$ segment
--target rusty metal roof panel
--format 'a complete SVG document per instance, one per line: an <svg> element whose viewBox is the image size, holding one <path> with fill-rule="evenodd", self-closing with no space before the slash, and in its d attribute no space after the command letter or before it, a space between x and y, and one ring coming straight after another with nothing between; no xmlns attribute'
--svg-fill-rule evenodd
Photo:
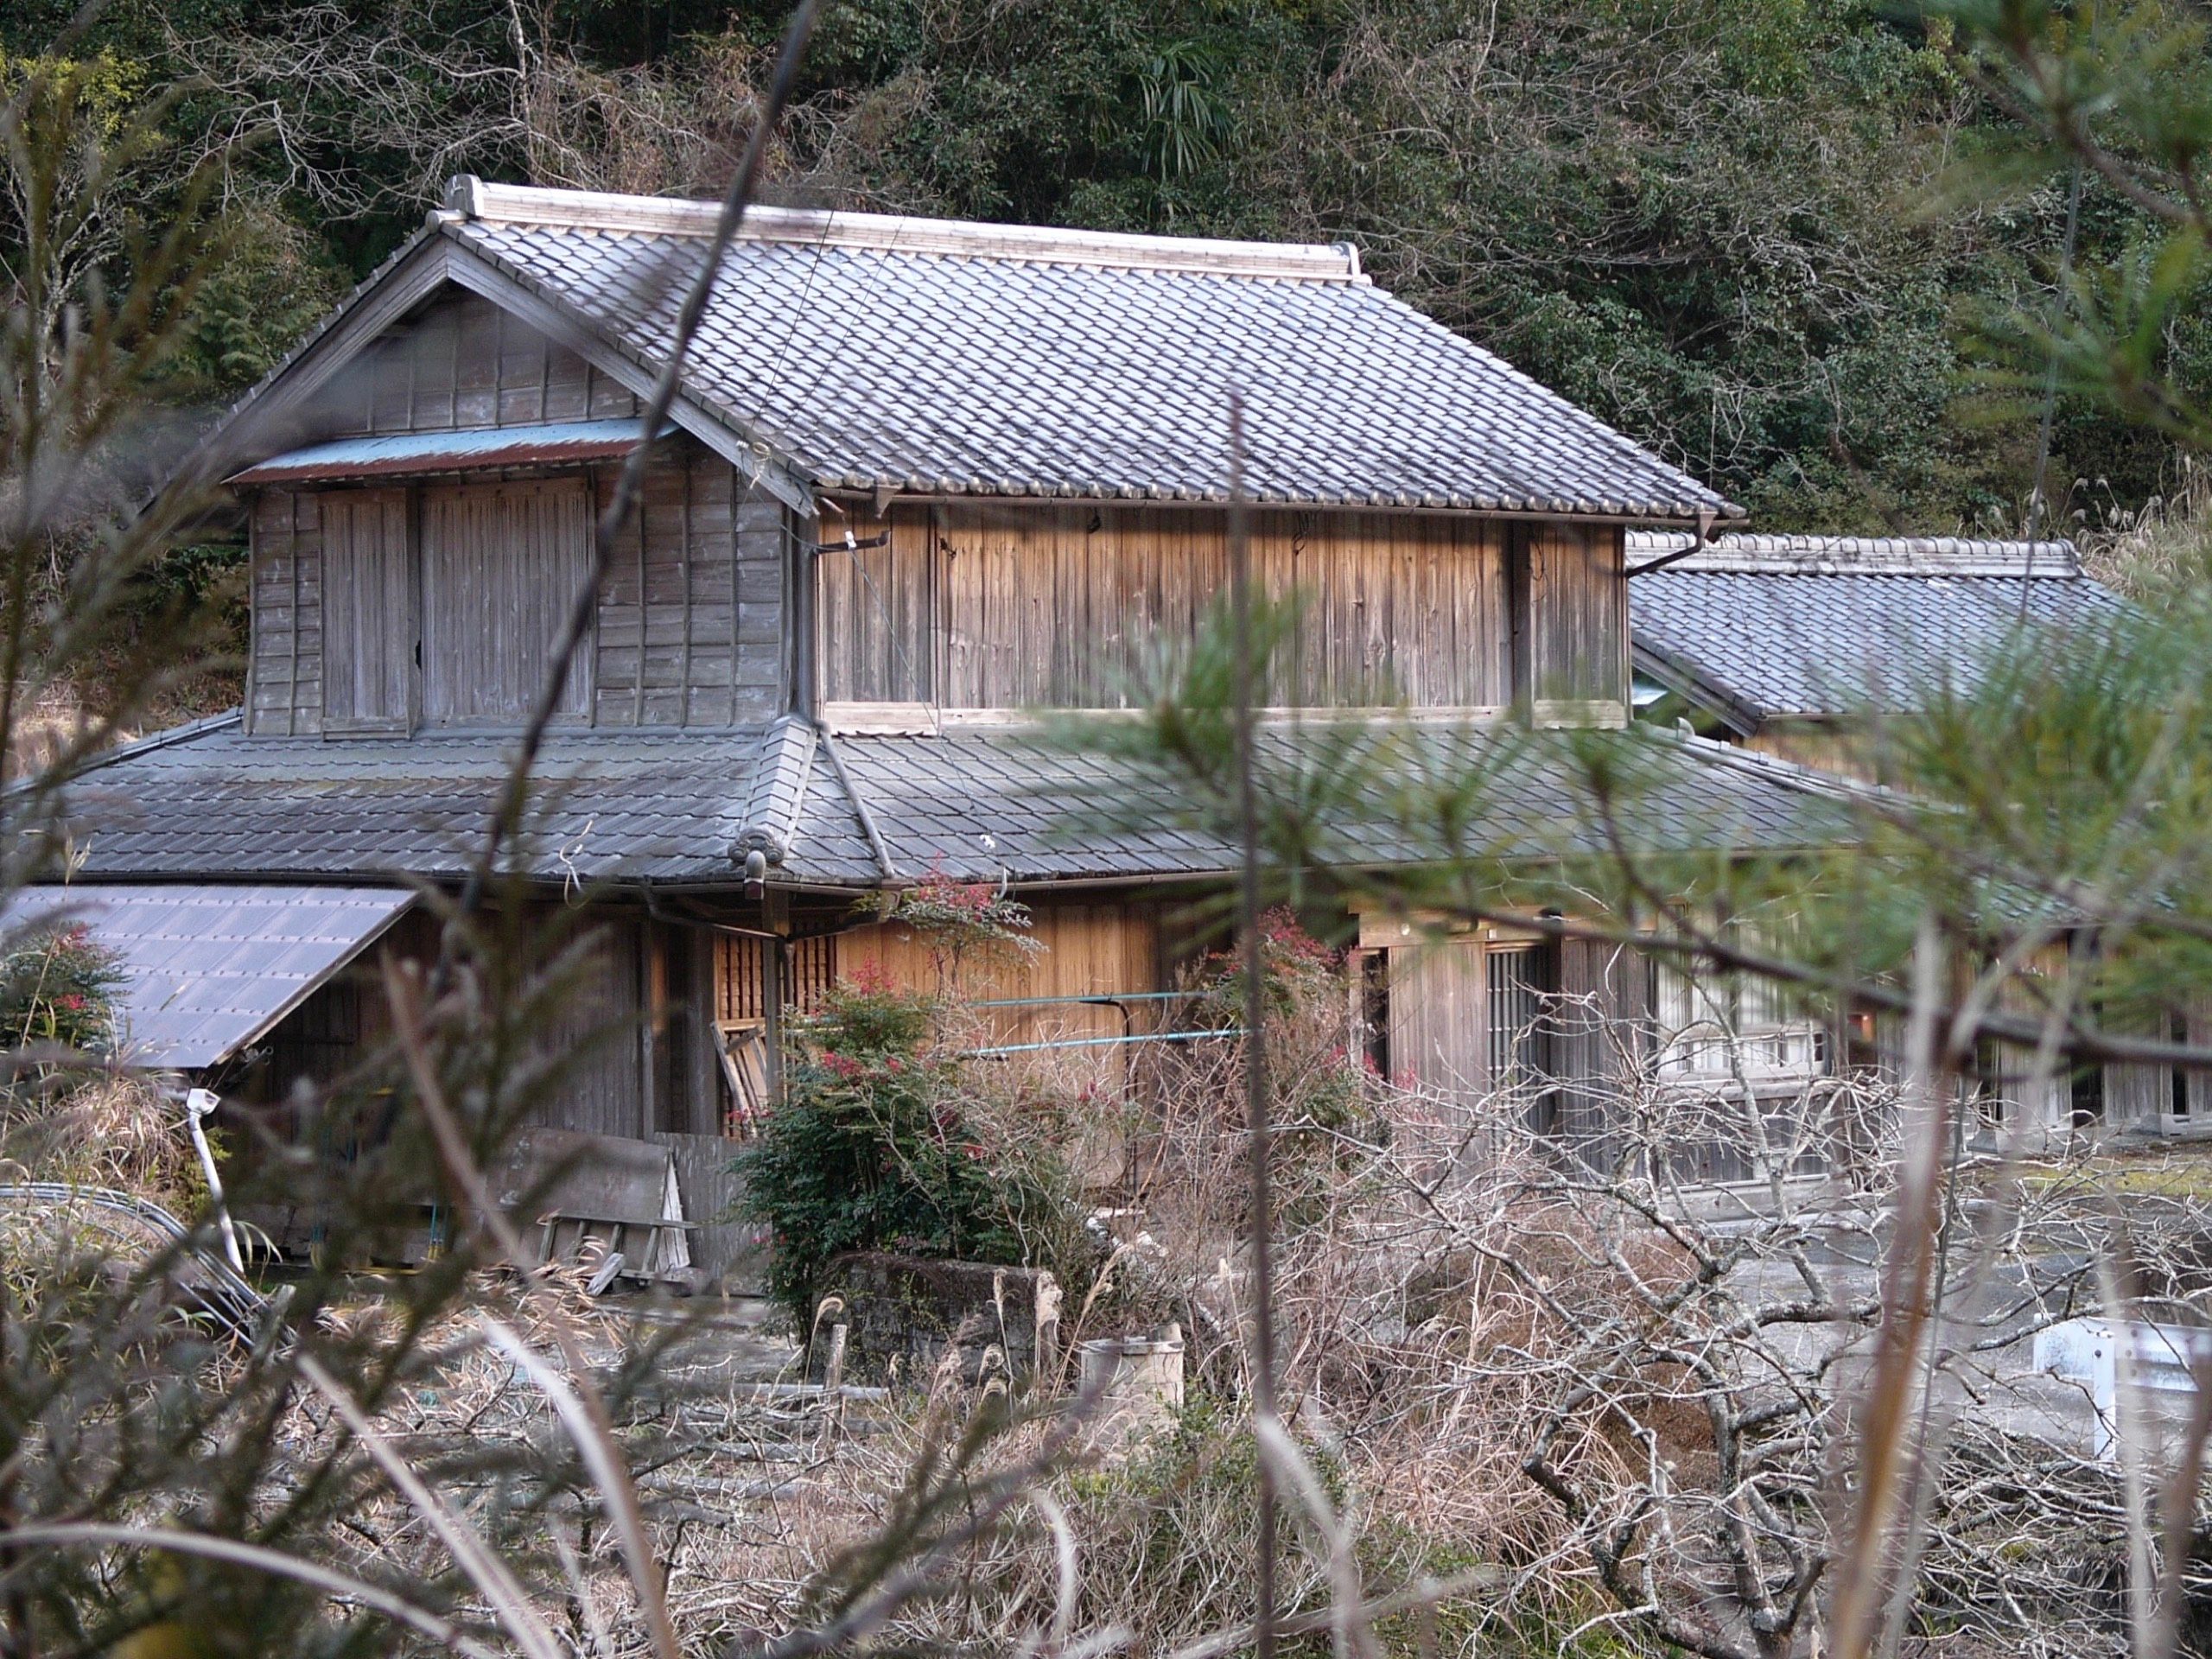
<svg viewBox="0 0 2212 1659"><path fill-rule="evenodd" d="M315 444L271 457L232 476L228 482L242 486L431 474L485 468L572 464L621 458L638 442L641 424L634 419L610 419L519 425L472 430L437 431L344 439ZM671 435L676 428L664 425L659 436Z"/></svg>
<svg viewBox="0 0 2212 1659"><path fill-rule="evenodd" d="M119 1008L119 1045L124 1059L152 1069L196 1070L219 1064L258 1040L380 935L415 899L408 889L211 885L79 885L26 888L0 906L0 926L11 941L80 925L118 957L127 978Z"/></svg>

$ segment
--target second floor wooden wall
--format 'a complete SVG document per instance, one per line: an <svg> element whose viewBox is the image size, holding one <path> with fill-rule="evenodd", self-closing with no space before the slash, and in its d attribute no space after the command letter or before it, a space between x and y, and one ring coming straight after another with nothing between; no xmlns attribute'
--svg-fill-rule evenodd
<svg viewBox="0 0 2212 1659"><path fill-rule="evenodd" d="M588 568L591 527L613 486L611 468L589 477L264 491L253 510L252 639L247 707L250 730L285 734L392 732L444 725L518 725L543 677L544 662L580 574ZM784 588L788 559L784 514L774 502L747 496L731 466L680 440L652 467L640 506L601 586L589 652L571 675L564 721L601 727L729 726L772 718L786 700Z"/></svg>
<svg viewBox="0 0 2212 1659"><path fill-rule="evenodd" d="M1190 642L1230 582L1225 513L1218 508L893 505L885 520L825 513L817 581L821 696L829 704L923 704L946 709L1126 707L1165 660ZM1619 532L1609 526L1517 523L1440 514L1263 512L1253 515L1251 569L1263 593L1300 595L1303 607L1268 699L1275 705L1498 709L1519 699L1579 705L1624 703L1627 672Z"/></svg>

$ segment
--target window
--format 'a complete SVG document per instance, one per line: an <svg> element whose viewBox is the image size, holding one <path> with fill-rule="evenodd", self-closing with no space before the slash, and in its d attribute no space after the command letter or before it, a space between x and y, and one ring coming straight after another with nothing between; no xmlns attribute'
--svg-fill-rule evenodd
<svg viewBox="0 0 2212 1659"><path fill-rule="evenodd" d="M1816 1075L1824 1069L1822 1033L1819 1021L1791 1008L1781 987L1742 974L1689 974L1662 963L1655 966L1655 1012L1658 1030L1657 1077L1669 1082L1780 1081Z"/></svg>
<svg viewBox="0 0 2212 1659"><path fill-rule="evenodd" d="M407 489L332 490L322 493L323 731L329 734L407 732L420 720L433 725L520 725L535 709L576 597L592 569L592 532L585 481L573 478ZM556 715L583 716L589 712L595 657L588 644L572 660Z"/></svg>
<svg viewBox="0 0 2212 1659"><path fill-rule="evenodd" d="M1541 942L1493 945L1486 955L1488 1066L1491 1089L1528 1096L1530 1126L1542 1131L1552 1128L1554 1116L1553 1024L1548 1002L1556 988L1554 948Z"/></svg>

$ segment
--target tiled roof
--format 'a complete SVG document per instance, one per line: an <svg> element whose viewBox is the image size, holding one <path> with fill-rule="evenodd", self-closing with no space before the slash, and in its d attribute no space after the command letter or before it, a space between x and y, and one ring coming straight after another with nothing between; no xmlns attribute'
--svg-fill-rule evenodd
<svg viewBox="0 0 2212 1659"><path fill-rule="evenodd" d="M1224 873L1236 864L1235 849L1191 805L1187 787L1122 756L1053 749L1018 731L957 731L941 736L820 736L790 720L761 730L686 734L555 733L544 746L537 799L512 867L540 881L644 880L734 886L747 850L769 853L772 881L857 887L930 874L1027 881ZM71 816L85 879L172 878L244 880L460 875L471 867L512 741L491 735L334 741L244 735L229 724L109 760L72 785ZM1338 828L1340 856L1384 864L1466 851L1541 855L1579 847L1593 814L1568 752L1574 744L1612 744L1616 764L1644 770L1649 788L1624 790L1630 830L1656 849L1811 845L1836 833L1830 795L1794 769L1637 734L1411 728L1376 733L1394 775L1460 781L1490 773L1489 810L1460 844L1381 818ZM1285 728L1268 732L1271 768L1325 765L1329 745Z"/></svg>
<svg viewBox="0 0 2212 1659"><path fill-rule="evenodd" d="M91 849L86 875L460 876L471 868L507 766L514 739L494 734L369 738L340 741L245 734L232 723L180 743L111 760L69 786L73 832ZM760 730L675 734L556 733L547 740L537 798L513 867L543 880L728 878L728 850L763 744Z"/></svg>
<svg viewBox="0 0 2212 1659"><path fill-rule="evenodd" d="M2015 647L2021 628L2052 627L2113 613L2124 601L2081 571L2071 544L1927 539L1722 537L1697 555L1630 578L1630 630L1638 668L1747 730L1772 717L1836 717L1871 706L1898 706L1937 676L1969 686L1991 653ZM1632 535L1627 559L1630 569L1680 549L1668 537Z"/></svg>
<svg viewBox="0 0 2212 1659"><path fill-rule="evenodd" d="M1736 513L1727 502L1503 361L1366 282L1349 251L769 210L727 255L686 374L688 393L817 487L1141 499L1218 500L1227 497L1228 397L1234 387L1246 398L1248 488L1260 500L1593 514L1681 521ZM474 185L454 196L471 211L442 215L442 233L567 312L635 362L662 363L710 214L696 204Z"/></svg>

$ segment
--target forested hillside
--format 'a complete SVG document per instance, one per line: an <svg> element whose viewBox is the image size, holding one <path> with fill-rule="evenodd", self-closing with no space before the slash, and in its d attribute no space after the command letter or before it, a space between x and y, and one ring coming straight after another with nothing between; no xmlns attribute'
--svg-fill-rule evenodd
<svg viewBox="0 0 2212 1659"><path fill-rule="evenodd" d="M1872 0L841 0L828 9L778 164L779 197L805 203L1140 230L1358 241L1376 277L1728 492L1769 528L2018 531L2035 473L2041 376L2000 343L2048 305L2066 238L2068 176L1978 164L2010 131L1953 54L1947 26ZM9 7L0 46L96 63L95 93L123 112L168 95L169 149L136 188L150 223L197 158L219 155L232 234L227 264L204 286L173 395L205 405L251 381L328 302L397 244L449 173L685 194L720 190L784 10L762 0L416 0L273 5L256 0L118 0L66 39L72 0ZM2094 524L2173 488L2177 468L2164 445L2062 397L2048 473L2059 508ZM2080 204L2081 257L2122 254L2140 232L2121 200L2092 181ZM2212 385L2212 342L2196 327L2158 342L2184 385Z"/></svg>

